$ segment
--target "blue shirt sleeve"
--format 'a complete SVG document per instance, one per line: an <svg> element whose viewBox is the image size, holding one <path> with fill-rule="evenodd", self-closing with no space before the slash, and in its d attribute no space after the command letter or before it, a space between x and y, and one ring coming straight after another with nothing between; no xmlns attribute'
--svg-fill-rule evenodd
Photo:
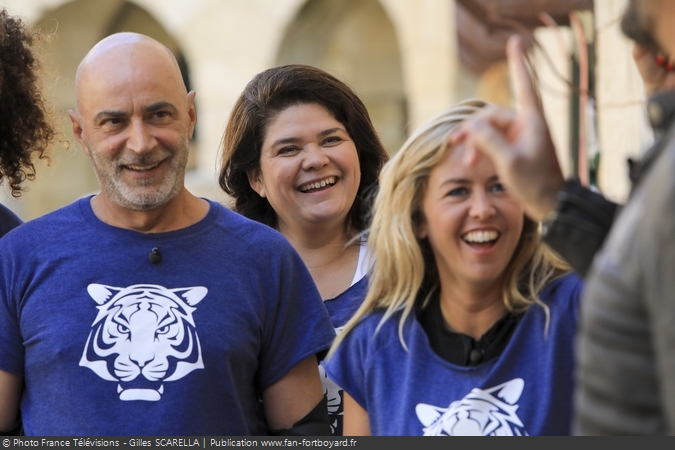
<svg viewBox="0 0 675 450"><path fill-rule="evenodd" d="M332 356L322 363L328 376L346 392L363 408L367 411L367 376L369 355L375 342L374 330L369 325L373 318L372 316L366 316L358 325L347 334Z"/></svg>
<svg viewBox="0 0 675 450"><path fill-rule="evenodd" d="M269 258L277 261L277 284L270 280L259 280L268 285L265 294L269 299L267 312L264 319L259 375L259 382L262 390L266 389L284 376L289 370L308 357L327 350L336 336L330 318L312 278L301 259L288 243L280 241L275 253L276 257Z"/></svg>

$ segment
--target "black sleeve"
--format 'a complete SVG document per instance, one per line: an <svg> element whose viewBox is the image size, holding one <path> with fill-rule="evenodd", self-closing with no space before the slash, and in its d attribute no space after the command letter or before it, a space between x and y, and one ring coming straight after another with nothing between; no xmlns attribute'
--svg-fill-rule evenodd
<svg viewBox="0 0 675 450"><path fill-rule="evenodd" d="M602 195L582 186L577 180L568 180L563 188L558 194L558 208L551 213L543 225L543 241L559 254L580 275L585 277L592 263L594 256L601 247L611 227L618 208L617 204L606 199Z"/></svg>
<svg viewBox="0 0 675 450"><path fill-rule="evenodd" d="M23 436L23 431L21 419L19 418L13 428L7 431L0 431L0 436Z"/></svg>
<svg viewBox="0 0 675 450"><path fill-rule="evenodd" d="M275 436L331 436L331 430L328 412L328 404L325 394L321 401L305 416L288 429L268 429L270 435Z"/></svg>

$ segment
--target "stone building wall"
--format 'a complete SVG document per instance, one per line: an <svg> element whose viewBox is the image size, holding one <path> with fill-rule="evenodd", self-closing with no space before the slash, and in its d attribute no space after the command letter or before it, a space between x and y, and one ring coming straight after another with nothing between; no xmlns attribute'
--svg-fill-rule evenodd
<svg viewBox="0 0 675 450"><path fill-rule="evenodd" d="M191 88L195 90L198 116L197 139L193 143L192 168L187 175L187 186L195 194L223 201L228 200L216 184L217 162L221 136L231 108L246 83L257 73L280 63L310 62L333 73L355 89L364 100L389 151L394 152L405 138L405 131L414 128L456 101L457 63L453 2L445 0L426 0L419 2L404 0L359 0L355 5L370 4L364 14L348 16L334 27L333 36L322 49L334 53L330 61L319 61L301 53L283 59L279 52L293 53L281 47L286 36L298 27L302 8L309 3L341 3L332 0L7 0L3 4L9 11L55 33L55 37L45 49L51 72L47 82L53 105L67 138L72 139L66 111L73 108L75 70L80 60L97 41L111 32L126 30L142 32L156 38L181 54L189 71ZM29 190L18 202L0 194L0 200L27 220L41 215L97 190L98 186L87 159L75 142L68 150L58 149L53 167L38 166L37 181L28 184ZM380 80L390 72L393 83L386 89L365 75L378 72ZM378 49L387 47L392 58L384 62ZM318 35L301 36L302 40L318 40ZM377 43L383 36L388 36L389 42ZM356 30L362 42L352 36Z"/></svg>
<svg viewBox="0 0 675 450"><path fill-rule="evenodd" d="M464 98L477 96L504 104L510 102L504 63L498 64L478 76L458 61L455 3L450 0L20 0L5 0L4 5L10 12L55 33L53 40L45 46L48 94L66 137L74 143L68 149L58 148L52 168L37 164L37 181L28 183L29 191L18 201L0 193L0 200L28 221L99 189L88 159L72 138L66 111L74 107L74 75L78 62L97 41L111 32L126 30L139 31L159 39L181 57L189 74L190 88L195 90L198 116L197 136L192 145L190 168L187 174L187 186L194 194L222 201L228 200L216 183L220 142L232 105L246 84L256 73L281 63L307 63L322 67L352 86L363 99L388 150L394 153L410 131L443 109ZM600 187L614 199L624 199L628 191L624 159L644 148L651 138L643 113L644 94L630 55L630 45L618 32L618 20L627 0L595 0L596 69L598 133L602 156L599 177ZM569 102L564 95L550 95L543 91L544 103L566 174L571 172L569 152ZM569 63L554 33L542 29L536 33L559 72L569 72ZM535 64L548 88L565 91L540 56L535 55ZM571 40L569 31L561 32L568 44Z"/></svg>

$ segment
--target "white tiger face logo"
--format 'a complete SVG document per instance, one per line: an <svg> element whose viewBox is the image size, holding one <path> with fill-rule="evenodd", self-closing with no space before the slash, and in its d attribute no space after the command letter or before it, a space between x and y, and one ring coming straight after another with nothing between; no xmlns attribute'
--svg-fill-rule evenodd
<svg viewBox="0 0 675 450"><path fill-rule="evenodd" d="M461 400L452 402L448 408L442 408L422 403L416 405L416 413L420 422L424 425L423 432L425 436L439 436L443 435L452 436L503 436L528 435L523 424L515 412L519 408L516 403L520 397L524 387L524 379L518 378L486 390L475 388Z"/></svg>
<svg viewBox="0 0 675 450"><path fill-rule="evenodd" d="M205 287L170 289L157 285L134 285L123 288L92 284L87 287L88 293L97 304L98 313L92 325L79 365L90 369L103 379L117 382L120 401L136 400L159 401L164 391L163 382L178 380L195 370L204 368L200 344L192 314L196 310L195 306L205 297L208 291Z"/></svg>

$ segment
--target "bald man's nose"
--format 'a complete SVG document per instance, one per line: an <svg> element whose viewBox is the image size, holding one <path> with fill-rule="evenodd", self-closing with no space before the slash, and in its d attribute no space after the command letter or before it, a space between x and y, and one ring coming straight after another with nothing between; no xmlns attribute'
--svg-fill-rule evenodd
<svg viewBox="0 0 675 450"><path fill-rule="evenodd" d="M142 121L138 120L139 121L132 121L132 124L130 128L130 135L127 141L127 147L132 151L139 153L144 153L152 150L157 144L155 137L153 136L151 127L146 124Z"/></svg>

